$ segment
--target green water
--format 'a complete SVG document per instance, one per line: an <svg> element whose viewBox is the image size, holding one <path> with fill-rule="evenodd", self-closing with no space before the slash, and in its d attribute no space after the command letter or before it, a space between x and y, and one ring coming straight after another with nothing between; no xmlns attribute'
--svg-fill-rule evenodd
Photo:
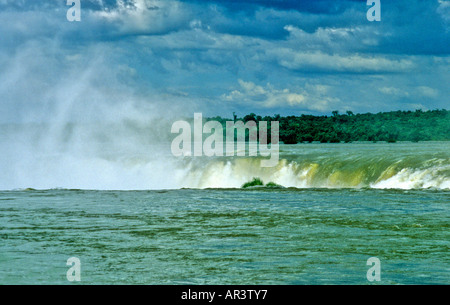
<svg viewBox="0 0 450 305"><path fill-rule="evenodd" d="M233 189L186 189L162 191L139 191L25 190L0 192L0 284L71 284L65 276L69 268L66 264L68 257L78 257L81 262L81 284L372 284L366 279L368 257L378 257L381 263L381 281L377 284L450 284L450 269L449 246L450 192L445 190L321 189L271 189L258 188L245 190Z"/></svg>

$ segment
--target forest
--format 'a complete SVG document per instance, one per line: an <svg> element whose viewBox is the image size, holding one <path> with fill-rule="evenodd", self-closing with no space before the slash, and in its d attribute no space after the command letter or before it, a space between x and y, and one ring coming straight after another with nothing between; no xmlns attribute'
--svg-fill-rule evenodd
<svg viewBox="0 0 450 305"><path fill-rule="evenodd" d="M303 114L299 116L290 116L282 117L278 115L262 117L253 113L251 113L239 119L233 112L233 121L240 120L244 122L253 121L257 123L261 121L267 121L269 126L271 121L278 121L280 128L279 132L280 140L285 144L309 143L313 142L332 143L363 141L369 141L373 142L384 141L391 143L399 141L409 141L413 142L426 141L450 141L450 118L448 109L424 111L420 110L412 111L397 111L373 113L355 114L351 111L342 114L335 110L330 115L316 116ZM226 122L231 120L218 117L208 119L221 122L224 127Z"/></svg>

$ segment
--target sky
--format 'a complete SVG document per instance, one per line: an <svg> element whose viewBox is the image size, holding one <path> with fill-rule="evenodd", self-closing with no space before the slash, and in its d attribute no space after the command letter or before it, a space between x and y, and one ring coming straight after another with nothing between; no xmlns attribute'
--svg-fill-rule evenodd
<svg viewBox="0 0 450 305"><path fill-rule="evenodd" d="M367 12L370 7L365 0L275 0L271 1L259 0L81 0L81 22L67 20L67 11L72 7L63 0L0 0L0 122L19 122L57 120L95 120L128 116L132 117L149 115L167 117L202 112L204 116L232 117L233 111L241 117L251 112L261 115L330 115L334 110L358 113L403 110L449 109L450 84L450 1L438 0L381 0L381 21L368 21Z"/></svg>

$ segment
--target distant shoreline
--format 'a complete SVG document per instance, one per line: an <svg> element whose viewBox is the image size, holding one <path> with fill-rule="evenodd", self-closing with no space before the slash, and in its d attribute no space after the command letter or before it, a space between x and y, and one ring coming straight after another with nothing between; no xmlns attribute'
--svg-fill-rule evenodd
<svg viewBox="0 0 450 305"><path fill-rule="evenodd" d="M341 114L337 111L333 111L331 116L322 116L306 115L282 117L278 115L264 117L251 113L239 119L235 114L232 120L253 121L257 122L262 121L280 121L280 136L279 140L285 144L310 143L329 143L372 142L385 142L389 143L404 142L450 141L450 113L446 109L424 111L420 110L412 111L394 111L388 112L356 114L350 111ZM221 117L216 117L207 119L219 121L225 126L225 122L231 120Z"/></svg>

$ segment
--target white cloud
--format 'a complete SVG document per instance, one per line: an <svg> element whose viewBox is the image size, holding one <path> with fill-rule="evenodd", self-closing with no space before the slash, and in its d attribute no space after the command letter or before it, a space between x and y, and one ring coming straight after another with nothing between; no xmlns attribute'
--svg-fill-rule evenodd
<svg viewBox="0 0 450 305"><path fill-rule="evenodd" d="M382 73L405 72L411 71L415 66L414 62L409 59L389 59L381 55L377 56L353 54L348 55L342 54L328 54L321 51L307 52L300 52L287 48L280 48L268 51L268 54L277 60L280 65L291 70L315 71L322 72L362 73Z"/></svg>
<svg viewBox="0 0 450 305"><path fill-rule="evenodd" d="M446 0L438 0L439 5L437 9L437 12L441 17L447 24L450 22L450 1Z"/></svg>
<svg viewBox="0 0 450 305"><path fill-rule="evenodd" d="M311 50L319 47L337 51L343 49L359 47L363 44L372 45L378 45L381 34L379 31L360 26L348 27L320 27L313 32L307 32L297 27L290 25L288 25L283 28L289 32L288 42L292 45L300 46L302 50Z"/></svg>
<svg viewBox="0 0 450 305"><path fill-rule="evenodd" d="M399 98L434 98L438 97L439 93L439 90L426 86L419 86L412 89L402 89L394 87L383 87L379 89L380 92L384 94Z"/></svg>
<svg viewBox="0 0 450 305"><path fill-rule="evenodd" d="M321 85L305 85L305 88L298 88L294 91L288 88L280 89L275 88L269 83L264 87L256 84L250 81L244 81L240 79L239 82L240 88L232 91L228 94L221 96L224 100L229 102L250 104L256 107L274 108L277 107L294 107L302 109L306 109L316 111L327 111L333 104L334 106L340 100L327 95L328 87Z"/></svg>
<svg viewBox="0 0 450 305"><path fill-rule="evenodd" d="M439 91L430 87L424 86L420 86L416 88L416 91L418 95L429 98L435 98L439 95Z"/></svg>
<svg viewBox="0 0 450 305"><path fill-rule="evenodd" d="M408 91L406 91L393 87L383 87L379 89L380 92L384 94L393 96L398 97L409 97L410 95Z"/></svg>
<svg viewBox="0 0 450 305"><path fill-rule="evenodd" d="M134 0L132 5L122 0L118 0L116 8L111 10L97 11L92 13L94 17L117 25L120 34L158 34L165 33L184 27L189 27L192 18L191 13L187 7L178 1L146 0Z"/></svg>

